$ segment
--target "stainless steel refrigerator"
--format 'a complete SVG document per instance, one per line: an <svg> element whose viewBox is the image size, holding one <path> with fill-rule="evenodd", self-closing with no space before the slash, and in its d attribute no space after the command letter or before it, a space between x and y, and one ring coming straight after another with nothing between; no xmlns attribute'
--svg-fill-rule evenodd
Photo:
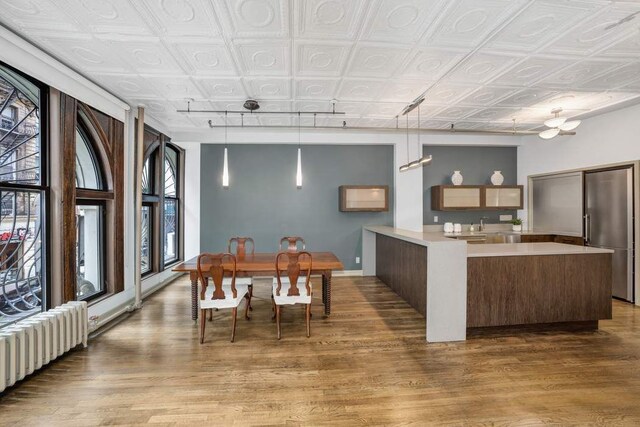
<svg viewBox="0 0 640 427"><path fill-rule="evenodd" d="M613 296L630 302L634 302L634 270L633 171L632 166L618 169L590 172L586 172L584 178L584 204L585 208L584 225L585 242L589 246L611 249L615 251L613 255Z"/></svg>

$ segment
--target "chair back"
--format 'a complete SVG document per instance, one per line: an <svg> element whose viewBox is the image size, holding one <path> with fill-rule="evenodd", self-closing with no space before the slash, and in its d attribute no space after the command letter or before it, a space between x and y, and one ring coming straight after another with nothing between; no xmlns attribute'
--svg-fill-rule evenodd
<svg viewBox="0 0 640 427"><path fill-rule="evenodd" d="M204 301L209 278L210 276L213 281L214 291L211 300L221 299L225 299L225 294L222 287L224 277L227 272L231 274L231 287L233 298L237 298L237 292L235 284L236 272L236 257L230 253L219 253L215 254L207 253L203 253L198 256L197 261L197 272L202 284L200 299ZM231 268L227 267L222 263L225 261L231 264Z"/></svg>
<svg viewBox="0 0 640 427"><path fill-rule="evenodd" d="M279 252L275 261L277 283L276 294L279 297L282 284L281 283L281 273L285 270L290 284L287 296L298 296L300 295L297 283L301 272L306 270L306 277L305 286L308 296L311 292L310 285L310 273L312 269L312 257L310 253L305 251L296 252L296 251ZM282 257L287 257L288 261L286 270L280 268L279 262ZM301 257L303 262L307 261L308 256L308 262L307 267L303 270L301 268Z"/></svg>
<svg viewBox="0 0 640 427"><path fill-rule="evenodd" d="M253 255L255 250L255 245L254 240L250 237L233 237L229 239L228 248L228 253L234 253L239 258L244 257L247 253L247 243L251 243L251 249L250 254ZM235 242L235 251L232 251L232 247Z"/></svg>
<svg viewBox="0 0 640 427"><path fill-rule="evenodd" d="M304 238L297 236L292 236L290 237L285 237L281 238L279 245L279 250L283 252L283 243L287 241L287 246L285 250L290 252L294 252L298 251L298 242L302 243L302 251L306 250Z"/></svg>

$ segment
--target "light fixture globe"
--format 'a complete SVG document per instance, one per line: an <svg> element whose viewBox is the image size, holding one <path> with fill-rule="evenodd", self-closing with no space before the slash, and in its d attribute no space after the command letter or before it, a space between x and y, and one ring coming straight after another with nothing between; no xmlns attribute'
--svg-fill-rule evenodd
<svg viewBox="0 0 640 427"><path fill-rule="evenodd" d="M581 124L581 120L572 120L574 121L569 121L562 124L558 126L559 129L563 131L571 131L575 129Z"/></svg>
<svg viewBox="0 0 640 427"><path fill-rule="evenodd" d="M558 135L560 133L560 129L558 128L551 128L553 129L548 129L539 133L538 136L542 139L546 140L551 139Z"/></svg>
<svg viewBox="0 0 640 427"><path fill-rule="evenodd" d="M556 128L565 123L566 119L567 118L559 117L555 117L544 122L544 125L551 128Z"/></svg>
<svg viewBox="0 0 640 427"><path fill-rule="evenodd" d="M419 161L420 164L424 165L429 164L431 163L433 158L432 155L426 155L428 156L423 156Z"/></svg>

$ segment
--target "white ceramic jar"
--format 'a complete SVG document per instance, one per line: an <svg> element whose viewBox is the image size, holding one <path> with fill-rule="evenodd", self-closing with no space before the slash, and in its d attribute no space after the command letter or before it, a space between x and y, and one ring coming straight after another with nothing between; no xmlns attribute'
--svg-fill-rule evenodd
<svg viewBox="0 0 640 427"><path fill-rule="evenodd" d="M460 172L461 171L454 171L454 172L451 177L452 184L457 186L462 184L463 182L463 177Z"/></svg>
<svg viewBox="0 0 640 427"><path fill-rule="evenodd" d="M444 232L446 233L450 233L454 232L454 227L453 223L449 222L445 222L447 223L444 223Z"/></svg>
<svg viewBox="0 0 640 427"><path fill-rule="evenodd" d="M500 171L494 171L492 177L491 175L491 180L492 184L497 186L502 185L503 181L504 183L504 178Z"/></svg>

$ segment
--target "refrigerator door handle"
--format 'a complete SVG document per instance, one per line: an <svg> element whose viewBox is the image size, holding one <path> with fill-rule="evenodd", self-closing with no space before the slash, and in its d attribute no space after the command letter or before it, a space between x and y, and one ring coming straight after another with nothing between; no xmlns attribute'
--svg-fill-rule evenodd
<svg viewBox="0 0 640 427"><path fill-rule="evenodd" d="M590 243L590 215L585 213L584 218L584 227L585 239L585 243L588 244Z"/></svg>

